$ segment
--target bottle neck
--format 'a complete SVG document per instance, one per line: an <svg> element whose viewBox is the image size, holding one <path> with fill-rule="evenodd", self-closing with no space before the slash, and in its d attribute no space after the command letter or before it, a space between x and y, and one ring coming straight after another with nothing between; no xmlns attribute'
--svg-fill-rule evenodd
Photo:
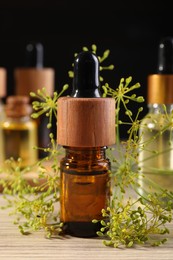
<svg viewBox="0 0 173 260"><path fill-rule="evenodd" d="M106 151L107 147L70 147L64 146L66 158L76 161L97 160L105 159L106 153Z"/></svg>
<svg viewBox="0 0 173 260"><path fill-rule="evenodd" d="M167 113L171 113L173 110L173 104L169 104L163 105L164 104L159 104L153 103L155 104L148 104L149 113L156 114L164 114L165 112L166 111ZM165 109L166 107L166 110Z"/></svg>

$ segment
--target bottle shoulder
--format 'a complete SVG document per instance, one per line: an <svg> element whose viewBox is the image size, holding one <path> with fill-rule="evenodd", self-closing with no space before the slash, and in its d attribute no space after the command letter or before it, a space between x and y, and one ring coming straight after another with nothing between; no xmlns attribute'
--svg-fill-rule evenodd
<svg viewBox="0 0 173 260"><path fill-rule="evenodd" d="M152 129L156 128L161 130L163 127L168 126L169 128L170 123L172 120L170 114L153 113L150 113L146 114L144 118L141 121L140 125L140 129L144 127L151 129Z"/></svg>
<svg viewBox="0 0 173 260"><path fill-rule="evenodd" d="M5 118L1 123L1 127L7 129L30 129L35 128L33 129L37 128L37 123L33 120L29 118L28 119L18 118Z"/></svg>
<svg viewBox="0 0 173 260"><path fill-rule="evenodd" d="M142 122L148 122L154 120L159 120L165 118L165 115L164 114L154 113L147 113L143 118L141 121Z"/></svg>

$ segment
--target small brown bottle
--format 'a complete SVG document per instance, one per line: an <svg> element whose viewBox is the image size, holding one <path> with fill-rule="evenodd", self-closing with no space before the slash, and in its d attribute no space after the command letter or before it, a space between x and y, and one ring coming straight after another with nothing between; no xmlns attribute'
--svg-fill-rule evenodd
<svg viewBox="0 0 173 260"><path fill-rule="evenodd" d="M32 111L32 107L29 103L29 96L9 96L6 101L5 110L6 116L4 120L0 125L0 164L3 165L4 161L12 157L14 160L18 160L18 158L22 158L21 164L21 168L25 167L30 166L36 163L38 159L38 152L34 147L38 145L37 140L37 125L35 121L31 119L30 115Z"/></svg>
<svg viewBox="0 0 173 260"><path fill-rule="evenodd" d="M95 224L91 221L94 219L102 220L101 210L106 209L109 204L110 196L110 162L106 155L106 147L115 143L115 102L113 98L101 98L99 87L99 64L97 56L88 51L84 51L77 56L74 63L74 72L73 91L71 97L61 97L58 101L58 114L57 133L58 143L65 148L65 156L60 163L61 176L60 207L60 219L64 224L64 233L80 237L92 237L96 236L96 232L100 229L100 224Z"/></svg>

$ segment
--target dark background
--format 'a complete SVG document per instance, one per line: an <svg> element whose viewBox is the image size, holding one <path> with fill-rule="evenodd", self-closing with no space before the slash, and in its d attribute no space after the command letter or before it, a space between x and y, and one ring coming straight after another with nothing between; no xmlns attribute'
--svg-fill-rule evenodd
<svg viewBox="0 0 173 260"><path fill-rule="evenodd" d="M147 75L157 72L157 50L158 44L161 38L167 36L173 36L173 13L171 5L171 1L114 1L94 1L89 0L85 1L80 0L66 1L68 0L46 1L18 1L0 0L0 66L6 67L8 75L7 82L7 95L13 94L14 89L13 71L15 67L20 67L25 65L24 54L26 44L31 40L41 41L44 46L44 67L54 67L56 73L55 84L55 89L59 91L65 83L71 84L71 80L68 76L68 71L71 70L74 57L74 53L81 51L83 46L90 47L93 43L97 45L99 56L108 48L110 51L110 58L104 65L114 64L115 68L114 71L106 72L102 75L112 88L116 88L121 77L133 76L133 83L139 82L142 86L137 92L146 99L147 89ZM147 111L147 103L145 100L143 116ZM135 103L132 107L135 111Z"/></svg>

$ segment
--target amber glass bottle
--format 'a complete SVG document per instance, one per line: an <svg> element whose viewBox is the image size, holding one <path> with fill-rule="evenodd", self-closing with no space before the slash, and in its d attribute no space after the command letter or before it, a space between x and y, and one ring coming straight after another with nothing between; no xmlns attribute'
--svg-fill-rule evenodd
<svg viewBox="0 0 173 260"><path fill-rule="evenodd" d="M0 160L1 166L6 159L10 159L11 157L15 160L22 158L21 167L24 167L32 165L36 163L38 159L38 153L34 146L37 146L37 125L35 121L31 119L30 115L32 111L32 107L29 103L29 97L25 96L8 96L5 107L6 116L4 121L0 125Z"/></svg>
<svg viewBox="0 0 173 260"><path fill-rule="evenodd" d="M68 234L80 237L94 237L99 229L101 224L95 224L91 221L95 219L99 220L103 219L101 212L102 209L106 209L109 204L110 196L110 175L111 165L109 160L106 156L106 147L115 143L115 102L113 98L102 98L99 88L99 66L97 57L92 53L87 51L79 54L76 58L74 64L74 74L73 89L71 97L61 97L58 101L58 114L57 133L58 143L64 147L65 151L65 157L60 161L61 179L60 206L60 219L64 224L64 232Z"/></svg>
<svg viewBox="0 0 173 260"><path fill-rule="evenodd" d="M61 198L61 219L64 223L64 228L67 233L83 237L91 236L95 236L96 232L99 228L99 224L93 224L92 221L94 219L102 219L101 210L106 208L109 204L110 190L110 174L109 172L110 168L110 164L109 160L105 157L105 151L106 147L92 148L87 148L65 147L66 156L62 159L61 164L61 192L63 195Z"/></svg>

